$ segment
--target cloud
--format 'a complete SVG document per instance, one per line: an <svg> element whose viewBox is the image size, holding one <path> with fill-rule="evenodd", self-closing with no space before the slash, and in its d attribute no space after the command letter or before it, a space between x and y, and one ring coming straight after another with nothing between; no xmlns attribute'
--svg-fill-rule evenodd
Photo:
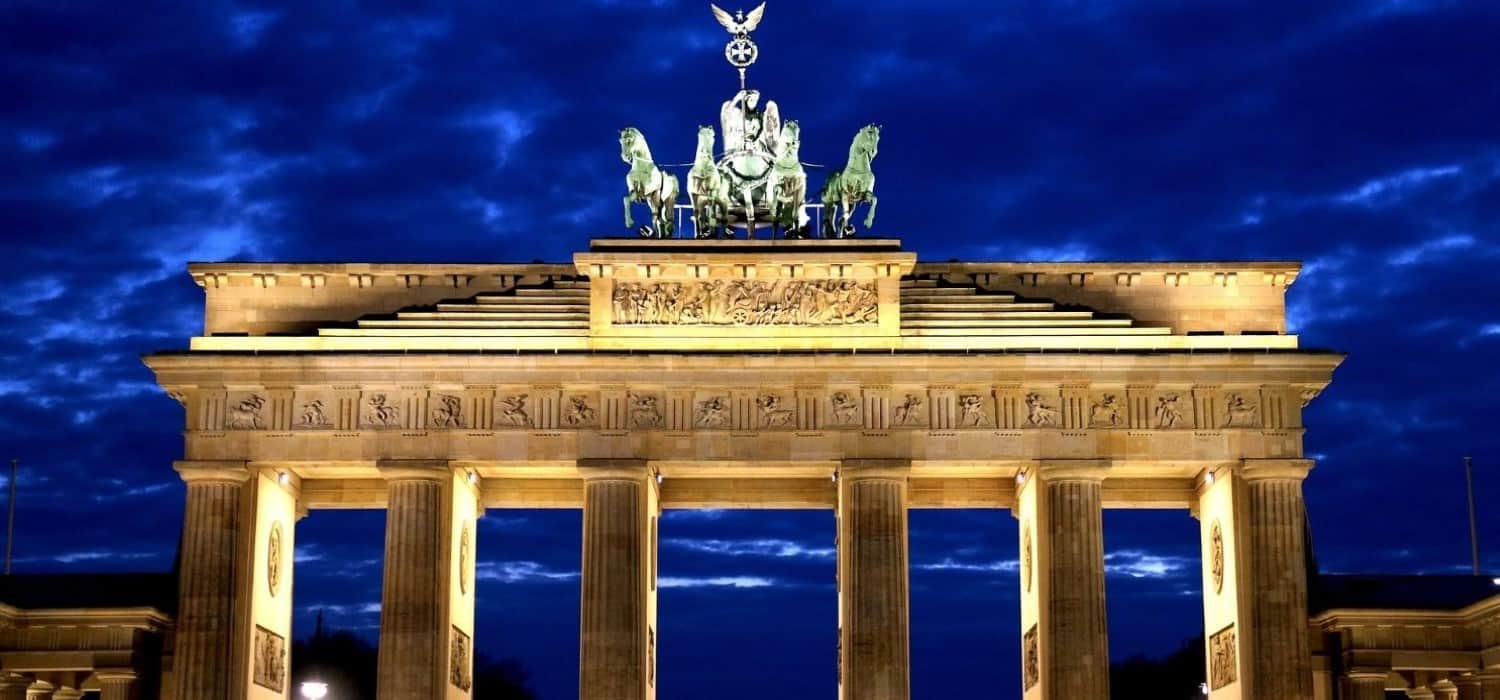
<svg viewBox="0 0 1500 700"><path fill-rule="evenodd" d="M666 576L658 578L658 587L663 588L720 588L743 589L764 588L778 585L774 579L751 576L682 577Z"/></svg>
<svg viewBox="0 0 1500 700"><path fill-rule="evenodd" d="M792 540L773 539L723 540L711 539L666 538L662 540L662 545L703 553L736 557L746 556L780 558L806 558L832 560L836 555L836 550L831 547L808 547Z"/></svg>
<svg viewBox="0 0 1500 700"><path fill-rule="evenodd" d="M562 583L575 581L581 576L581 572L574 570L556 570L534 561L506 561L502 562L480 561L476 567L476 577L480 580L496 581L507 584L524 583Z"/></svg>

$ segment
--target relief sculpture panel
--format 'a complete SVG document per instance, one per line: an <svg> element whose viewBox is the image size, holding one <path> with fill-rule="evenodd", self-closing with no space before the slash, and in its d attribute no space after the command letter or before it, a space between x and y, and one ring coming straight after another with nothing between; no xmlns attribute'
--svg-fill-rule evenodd
<svg viewBox="0 0 1500 700"><path fill-rule="evenodd" d="M876 325L878 318L878 298L874 282L835 279L769 282L750 280L719 280L688 282L658 282L654 283L616 282L612 297L612 324L617 325L667 326L849 326Z"/></svg>

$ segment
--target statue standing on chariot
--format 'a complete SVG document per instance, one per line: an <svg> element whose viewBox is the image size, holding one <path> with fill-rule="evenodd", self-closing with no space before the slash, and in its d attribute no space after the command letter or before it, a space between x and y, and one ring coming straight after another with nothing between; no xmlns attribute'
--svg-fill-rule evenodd
<svg viewBox="0 0 1500 700"><path fill-rule="evenodd" d="M814 233L809 224L805 164L800 161L800 128L796 121L783 121L776 102L762 99L760 91L746 88L746 69L758 59L758 48L750 36L764 16L765 2L751 11L732 14L711 4L716 19L732 36L725 48L725 59L739 71L739 91L720 105L720 126L723 152L715 162L713 155L714 135L711 126L699 127L697 154L686 179L695 236L702 238L732 237L732 229L743 229L751 239L758 228L770 227L772 237L805 238ZM875 197L870 162L874 158L879 126L869 125L860 131L851 147L849 164L831 173L820 194L823 217L822 235L833 239L855 235L853 208L862 203L870 205L864 228L873 226ZM632 175L627 179L626 226L633 226L629 210L631 203L646 203L652 211L652 225L639 228L640 236L665 238L673 234L677 192L676 177L658 168L637 129L622 131L622 157L632 164Z"/></svg>

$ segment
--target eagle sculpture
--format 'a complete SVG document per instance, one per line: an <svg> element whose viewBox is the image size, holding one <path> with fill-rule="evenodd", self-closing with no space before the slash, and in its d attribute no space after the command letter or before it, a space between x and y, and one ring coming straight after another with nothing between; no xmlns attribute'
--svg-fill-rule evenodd
<svg viewBox="0 0 1500 700"><path fill-rule="evenodd" d="M747 14L741 11L733 15L716 5L711 4L712 11L720 24L731 34L735 36L744 36L754 31L762 19L766 3L762 2L759 6Z"/></svg>

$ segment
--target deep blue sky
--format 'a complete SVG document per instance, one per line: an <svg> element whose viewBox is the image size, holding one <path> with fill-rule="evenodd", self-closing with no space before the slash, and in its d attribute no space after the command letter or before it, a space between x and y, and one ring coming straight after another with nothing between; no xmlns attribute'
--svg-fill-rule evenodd
<svg viewBox="0 0 1500 700"><path fill-rule="evenodd" d="M1325 571L1456 572L1468 565L1459 456L1475 455L1490 567L1500 566L1500 383L1487 361L1500 355L1500 79L1500 3L1431 0L1181 2L863 2L773 2L757 37L763 52L751 82L802 124L805 161L839 162L859 125L882 122L877 229L931 259L1304 259L1307 268L1289 293L1291 323L1307 345L1350 352L1331 389L1310 408L1308 447L1321 463L1306 486L1318 557ZM696 125L713 122L736 81L720 55L725 37L702 2L470 2L439 8L392 2L11 2L0 5L0 265L6 287L0 311L0 448L24 459L16 551L18 572L166 569L180 529L182 487L169 465L180 452L181 409L158 391L137 355L181 346L199 328L202 296L183 270L189 259L563 261L591 236L621 234L618 128L639 125L662 162L691 160ZM662 526L661 698L831 697L834 680L833 530L831 513L672 512ZM914 512L911 522L914 696L1014 697L1019 665L1014 521L1006 511ZM480 652L521 658L548 700L575 695L579 513L492 511L481 526ZM1184 512L1106 514L1112 647L1117 655L1164 652L1199 631L1196 523ZM376 629L383 514L316 512L299 527L297 598L303 607L325 606L331 625Z"/></svg>

